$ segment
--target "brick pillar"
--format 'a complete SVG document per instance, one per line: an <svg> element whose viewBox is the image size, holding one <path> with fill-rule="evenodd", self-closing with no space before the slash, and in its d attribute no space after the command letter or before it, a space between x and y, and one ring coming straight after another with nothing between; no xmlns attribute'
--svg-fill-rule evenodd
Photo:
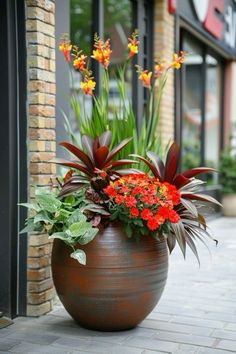
<svg viewBox="0 0 236 354"><path fill-rule="evenodd" d="M47 161L55 156L56 145L55 138L55 27L55 7L54 0L26 0L26 21L28 89L28 172L29 188L28 195L31 200L34 198L35 186L46 186L50 184L52 178L55 173L55 166ZM51 245L46 234L31 234L28 239L28 266L27 279L28 283L27 312L28 316L38 316L51 311L54 292L51 275L50 262Z"/></svg>
<svg viewBox="0 0 236 354"><path fill-rule="evenodd" d="M154 58L160 59L161 58L165 59L169 62L172 58L174 51L174 16L169 14L166 0L155 0L154 7ZM174 72L170 70L168 79L165 88L161 104L160 114L160 118L158 130L160 130L161 136L164 147L166 143L168 143L170 139L174 139Z"/></svg>

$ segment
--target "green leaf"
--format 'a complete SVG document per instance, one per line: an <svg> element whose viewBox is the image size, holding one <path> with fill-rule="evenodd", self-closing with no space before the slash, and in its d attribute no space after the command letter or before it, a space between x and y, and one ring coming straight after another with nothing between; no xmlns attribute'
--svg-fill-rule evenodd
<svg viewBox="0 0 236 354"><path fill-rule="evenodd" d="M97 233L98 233L99 229L97 228L93 228L91 227L83 236L78 239L78 242L82 245L84 245L88 243L93 240Z"/></svg>
<svg viewBox="0 0 236 354"><path fill-rule="evenodd" d="M131 238L133 233L133 232L132 228L130 224L126 224L125 227L125 232L128 238Z"/></svg>
<svg viewBox="0 0 236 354"><path fill-rule="evenodd" d="M78 222L84 222L86 221L86 217L85 216L81 211L80 209L76 209L71 215L68 219L67 222L68 225Z"/></svg>
<svg viewBox="0 0 236 354"><path fill-rule="evenodd" d="M40 194L36 195L36 200L41 208L42 209L47 211L51 213L55 213L60 207L62 203L53 195L51 194Z"/></svg>
<svg viewBox="0 0 236 354"><path fill-rule="evenodd" d="M86 255L84 251L80 249L78 249L69 255L71 256L69 257L76 259L80 264L85 265L86 265Z"/></svg>
<svg viewBox="0 0 236 354"><path fill-rule="evenodd" d="M38 212L40 211L40 207L35 203L19 203L18 205L25 207L29 209L32 209Z"/></svg>
<svg viewBox="0 0 236 354"><path fill-rule="evenodd" d="M34 218L34 223L40 222L43 221L43 222L52 224L54 223L53 219L51 219L47 212L44 210L41 211L37 214L36 215Z"/></svg>
<svg viewBox="0 0 236 354"><path fill-rule="evenodd" d="M43 231L43 225L42 225L38 222L39 223L34 223L34 220L35 219L31 218L27 220L27 224L20 232L20 234L36 231L37 232L39 232Z"/></svg>
<svg viewBox="0 0 236 354"><path fill-rule="evenodd" d="M69 233L71 236L72 237L78 237L82 236L91 228L91 224L89 222L83 221L78 222L74 223L69 226Z"/></svg>
<svg viewBox="0 0 236 354"><path fill-rule="evenodd" d="M60 239L64 241L68 241L68 237L65 232L56 232L49 236L49 239L56 239L54 238Z"/></svg>

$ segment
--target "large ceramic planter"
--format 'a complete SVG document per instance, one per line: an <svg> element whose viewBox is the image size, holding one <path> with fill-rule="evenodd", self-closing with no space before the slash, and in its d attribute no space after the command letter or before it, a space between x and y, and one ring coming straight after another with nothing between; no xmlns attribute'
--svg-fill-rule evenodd
<svg viewBox="0 0 236 354"><path fill-rule="evenodd" d="M232 194L224 194L222 199L223 211L224 216L228 216L235 217L236 215L236 193Z"/></svg>
<svg viewBox="0 0 236 354"><path fill-rule="evenodd" d="M52 270L55 287L60 299L68 313L82 326L92 329L109 331L129 329L137 325L153 310L161 296L166 282L168 269L168 254L165 239L159 242L150 237L142 237L140 241L127 238L119 224L112 224L99 233L93 241L83 247L87 256L87 265L83 266L70 257L71 249L60 240L55 240L52 253Z"/></svg>

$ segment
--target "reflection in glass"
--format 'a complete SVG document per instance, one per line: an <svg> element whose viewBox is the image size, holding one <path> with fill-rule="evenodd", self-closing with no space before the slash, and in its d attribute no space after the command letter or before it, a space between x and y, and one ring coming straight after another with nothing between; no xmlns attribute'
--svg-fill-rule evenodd
<svg viewBox="0 0 236 354"><path fill-rule="evenodd" d="M199 166L201 162L201 130L202 112L201 108L202 104L202 67L203 59L199 48L195 44L188 40L185 40L184 45L184 50L190 54L186 57L183 85L183 109L182 132L182 168L187 169Z"/></svg>
<svg viewBox="0 0 236 354"><path fill-rule="evenodd" d="M119 107L119 92L115 77L117 74L117 68L121 67L125 64L127 56L127 39L130 35L132 31L132 25L131 21L132 17L132 9L130 0L122 0L118 1L112 0L104 0L104 38L110 38L111 48L112 49L111 62L109 68L110 75L109 90L110 102L109 109L110 117L113 116L112 112ZM130 63L127 63L126 70L125 80L127 104L131 98L131 91L132 73Z"/></svg>
<svg viewBox="0 0 236 354"><path fill-rule="evenodd" d="M219 151L220 122L220 68L219 64L215 58L207 54L206 59L206 84L205 107L205 163L207 166L216 168L218 167ZM213 183L217 183L217 175L213 176L209 176L208 180Z"/></svg>

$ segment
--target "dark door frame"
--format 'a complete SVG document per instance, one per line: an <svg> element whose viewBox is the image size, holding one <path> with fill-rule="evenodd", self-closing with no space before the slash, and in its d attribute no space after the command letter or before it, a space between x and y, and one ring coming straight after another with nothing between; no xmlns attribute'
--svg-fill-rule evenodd
<svg viewBox="0 0 236 354"><path fill-rule="evenodd" d="M12 318L20 314L24 315L26 311L26 267L27 241L26 236L19 237L20 220L25 218L25 212L20 210L17 205L20 200L26 201L27 197L27 164L26 133L27 129L26 108L26 57L24 0L1 0L0 5L0 95L1 118L0 141L0 162L1 166L0 181L1 190L0 207L0 223L1 227L0 246L1 271L0 274L0 309L4 315Z"/></svg>

